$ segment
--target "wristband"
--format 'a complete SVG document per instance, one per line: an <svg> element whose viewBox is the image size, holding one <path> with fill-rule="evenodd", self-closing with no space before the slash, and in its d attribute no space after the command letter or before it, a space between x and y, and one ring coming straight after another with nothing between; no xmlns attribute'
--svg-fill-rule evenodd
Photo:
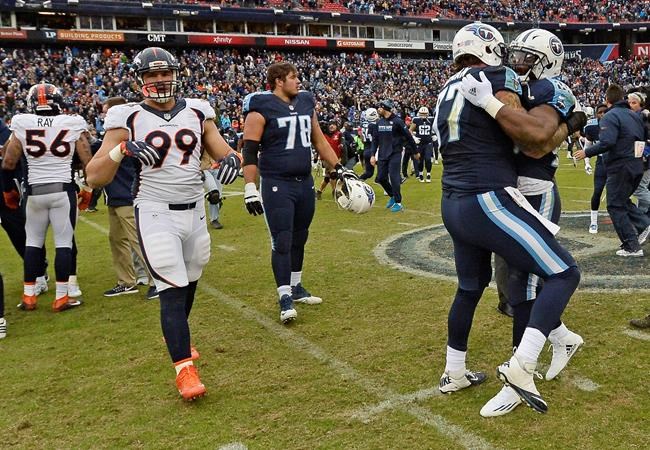
<svg viewBox="0 0 650 450"><path fill-rule="evenodd" d="M121 150L121 143L110 150L108 154L111 160L112 159L115 163L120 163L124 157L124 155Z"/></svg>
<svg viewBox="0 0 650 450"><path fill-rule="evenodd" d="M489 100L487 102L484 108L484 109L491 117L496 118L497 113L499 112L501 108L505 106L504 104L495 97L491 96Z"/></svg>

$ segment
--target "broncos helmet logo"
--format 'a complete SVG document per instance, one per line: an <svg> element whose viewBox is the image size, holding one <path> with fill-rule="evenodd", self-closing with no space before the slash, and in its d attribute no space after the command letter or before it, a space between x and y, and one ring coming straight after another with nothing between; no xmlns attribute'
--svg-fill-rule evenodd
<svg viewBox="0 0 650 450"><path fill-rule="evenodd" d="M496 38L493 32L487 28L481 25L474 25L467 28L467 30L472 32L476 36L482 40L488 42L492 41Z"/></svg>
<svg viewBox="0 0 650 450"><path fill-rule="evenodd" d="M554 36L550 38L549 46L551 50L556 56L560 56L563 52L564 51L563 46L561 42L557 37Z"/></svg>

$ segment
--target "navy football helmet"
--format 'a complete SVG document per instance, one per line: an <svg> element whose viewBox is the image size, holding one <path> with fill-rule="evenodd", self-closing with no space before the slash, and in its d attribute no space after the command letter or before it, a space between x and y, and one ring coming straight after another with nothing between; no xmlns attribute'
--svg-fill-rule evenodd
<svg viewBox="0 0 650 450"><path fill-rule="evenodd" d="M140 86L143 97L148 98L160 103L165 103L175 97L180 88L179 73L179 65L177 59L168 51L158 47L149 47L138 53L134 59L134 69L136 73L136 78ZM145 83L144 78L144 74L158 71L172 71L172 80L168 81L161 81Z"/></svg>

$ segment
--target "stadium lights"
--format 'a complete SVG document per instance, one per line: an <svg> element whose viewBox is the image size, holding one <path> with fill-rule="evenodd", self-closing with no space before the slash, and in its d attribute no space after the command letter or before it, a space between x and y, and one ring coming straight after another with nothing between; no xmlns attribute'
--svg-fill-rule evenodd
<svg viewBox="0 0 650 450"><path fill-rule="evenodd" d="M568 25L565 23L559 23L559 27L562 28L566 27Z"/></svg>
<svg viewBox="0 0 650 450"><path fill-rule="evenodd" d="M393 19L393 16L389 15L385 15L383 16L384 20L389 20Z"/></svg>
<svg viewBox="0 0 650 450"><path fill-rule="evenodd" d="M281 9L275 9L274 7L273 12L275 15L279 15L283 14L284 11Z"/></svg>
<svg viewBox="0 0 650 450"><path fill-rule="evenodd" d="M15 5L15 7L24 7L25 5L25 1L21 0L16 0Z"/></svg>
<svg viewBox="0 0 650 450"><path fill-rule="evenodd" d="M509 27L513 27L515 25L514 22L507 22L507 26Z"/></svg>
<svg viewBox="0 0 650 450"><path fill-rule="evenodd" d="M300 20L310 22L315 20L315 18L311 16L300 15L299 18Z"/></svg>
<svg viewBox="0 0 650 450"><path fill-rule="evenodd" d="M612 26L616 28L616 27L620 27L620 23L612 23Z"/></svg>
<svg viewBox="0 0 650 450"><path fill-rule="evenodd" d="M79 0L67 0L68 5L77 5L79 4Z"/></svg>
<svg viewBox="0 0 650 450"><path fill-rule="evenodd" d="M644 26L640 27L638 29L639 32L647 32L648 28Z"/></svg>
<svg viewBox="0 0 650 450"><path fill-rule="evenodd" d="M339 17L341 14L338 12L331 12L331 17Z"/></svg>
<svg viewBox="0 0 650 450"><path fill-rule="evenodd" d="M153 4L150 2L142 2L142 8L148 9L153 8Z"/></svg>
<svg viewBox="0 0 650 450"><path fill-rule="evenodd" d="M429 20L433 23L435 23L439 21L439 19L437 18L432 18Z"/></svg>
<svg viewBox="0 0 650 450"><path fill-rule="evenodd" d="M44 1L42 6L45 8L50 8L52 7L52 3L51 0L48 0Z"/></svg>
<svg viewBox="0 0 650 450"><path fill-rule="evenodd" d="M218 6L210 6L210 10L213 12L217 12L221 11L221 8Z"/></svg>

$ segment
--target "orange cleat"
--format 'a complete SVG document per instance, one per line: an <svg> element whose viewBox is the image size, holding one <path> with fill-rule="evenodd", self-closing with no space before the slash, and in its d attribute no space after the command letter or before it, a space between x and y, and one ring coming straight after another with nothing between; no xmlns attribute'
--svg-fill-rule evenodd
<svg viewBox="0 0 650 450"><path fill-rule="evenodd" d="M180 394L184 400L191 401L206 394L206 389L199 377L197 369L194 365L189 365L182 368L176 378L176 385Z"/></svg>
<svg viewBox="0 0 650 450"><path fill-rule="evenodd" d="M31 295L31 296L23 294L23 298L21 303L17 305L19 309L26 310L26 311L35 310L37 306L37 296L35 295Z"/></svg>
<svg viewBox="0 0 650 450"><path fill-rule="evenodd" d="M52 310L55 312L59 312L67 310L81 305L82 301L78 299L71 299L67 295L55 300L52 304Z"/></svg>
<svg viewBox="0 0 650 450"><path fill-rule="evenodd" d="M191 346L191 360L193 360L194 361L199 359L200 358L200 354L197 349L193 346Z"/></svg>

